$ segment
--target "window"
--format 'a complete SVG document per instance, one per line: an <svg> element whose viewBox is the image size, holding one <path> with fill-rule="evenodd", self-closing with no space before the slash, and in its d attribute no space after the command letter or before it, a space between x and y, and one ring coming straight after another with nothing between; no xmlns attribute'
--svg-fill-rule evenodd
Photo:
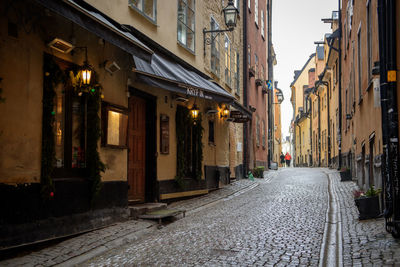
<svg viewBox="0 0 400 267"><path fill-rule="evenodd" d="M195 0L178 0L178 26L177 33L179 43L193 52L194 52L195 48Z"/></svg>
<svg viewBox="0 0 400 267"><path fill-rule="evenodd" d="M250 70L251 67L251 47L249 43L248 48L248 66Z"/></svg>
<svg viewBox="0 0 400 267"><path fill-rule="evenodd" d="M264 82L265 78L264 80L265 76L265 70L263 65L261 63L261 72L260 76L261 80L263 80Z"/></svg>
<svg viewBox="0 0 400 267"><path fill-rule="evenodd" d="M209 126L208 129L208 142L213 144L215 143L214 132L214 121L209 120L208 125Z"/></svg>
<svg viewBox="0 0 400 267"><path fill-rule="evenodd" d="M357 53L358 61L357 59L358 69L358 85L359 101L363 100L362 99L361 79L362 78L361 74L362 76L361 70L362 72L361 59L361 30L360 30L357 35Z"/></svg>
<svg viewBox="0 0 400 267"><path fill-rule="evenodd" d="M239 96L240 90L240 83L239 66L239 61L240 59L239 54L236 50L233 54L233 66L232 66L234 73L233 78L234 80L233 83L234 88L235 86L236 92Z"/></svg>
<svg viewBox="0 0 400 267"><path fill-rule="evenodd" d="M219 34L217 37L216 33L212 33L212 38L213 40L211 44L211 72L218 76L220 75L220 53L219 49L220 45L219 40ZM215 30L219 29L219 25L217 23L214 19L215 18L211 18L211 30Z"/></svg>
<svg viewBox="0 0 400 267"><path fill-rule="evenodd" d="M127 148L127 139L128 109L124 108L113 105L103 101L102 106L102 132L103 130L102 139L102 145L105 146L120 148Z"/></svg>
<svg viewBox="0 0 400 267"><path fill-rule="evenodd" d="M260 123L258 115L256 117L256 142L257 148L260 144Z"/></svg>
<svg viewBox="0 0 400 267"><path fill-rule="evenodd" d="M54 126L55 146L55 168L54 177L68 177L72 176L81 170L86 167L86 160L85 156L86 146L86 142L85 138L86 134L86 130L85 119L87 115L86 110L86 106L85 95L80 96L75 92L71 86L61 84L56 87L55 94L54 108L55 116Z"/></svg>
<svg viewBox="0 0 400 267"><path fill-rule="evenodd" d="M370 81L372 77L372 16L371 5L371 1L369 0L367 4L367 40L368 60L368 80Z"/></svg>
<svg viewBox="0 0 400 267"><path fill-rule="evenodd" d="M265 28L264 23L264 14L262 9L261 12L261 34L264 39L264 30L265 32L264 26Z"/></svg>
<svg viewBox="0 0 400 267"><path fill-rule="evenodd" d="M157 23L156 22L156 8L157 0L129 0L129 4L132 8L140 13L153 22Z"/></svg>
<svg viewBox="0 0 400 267"><path fill-rule="evenodd" d="M255 11L254 9L255 15L255 22L258 27L258 0L255 0Z"/></svg>
<svg viewBox="0 0 400 267"><path fill-rule="evenodd" d="M264 149L266 146L266 138L265 123L263 119L262 122L262 145Z"/></svg>
<svg viewBox="0 0 400 267"><path fill-rule="evenodd" d="M248 0L248 8L250 12L251 10L251 0Z"/></svg>
<svg viewBox="0 0 400 267"><path fill-rule="evenodd" d="M254 69L255 71L255 78L257 79L259 78L258 67L258 57L255 53L254 55L255 59L255 67L254 65L255 69Z"/></svg>
<svg viewBox="0 0 400 267"><path fill-rule="evenodd" d="M225 83L229 86L231 86L231 43L227 35L225 35L225 46L224 44L225 52Z"/></svg>

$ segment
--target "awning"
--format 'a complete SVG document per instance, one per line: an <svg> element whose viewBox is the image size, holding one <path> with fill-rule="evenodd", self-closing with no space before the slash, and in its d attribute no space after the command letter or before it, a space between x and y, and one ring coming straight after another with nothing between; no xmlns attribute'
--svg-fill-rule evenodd
<svg viewBox="0 0 400 267"><path fill-rule="evenodd" d="M162 88L166 90L190 96L198 97L211 100L218 102L224 102L228 104L233 104L235 99L236 98L217 85L201 76L193 71L187 69L178 63L169 60L157 54L153 54L152 59L150 64L143 60L135 56L134 55L136 77L138 81L152 86Z"/></svg>
<svg viewBox="0 0 400 267"><path fill-rule="evenodd" d="M68 19L110 43L131 54L150 62L153 51L139 40L126 28L99 11L90 5L83 1L77 0L34 0L37 2L56 13Z"/></svg>

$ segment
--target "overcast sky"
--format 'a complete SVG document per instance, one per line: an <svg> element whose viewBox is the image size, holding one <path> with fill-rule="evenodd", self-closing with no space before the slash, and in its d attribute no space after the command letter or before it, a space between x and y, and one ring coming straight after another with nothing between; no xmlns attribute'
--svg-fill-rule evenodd
<svg viewBox="0 0 400 267"><path fill-rule="evenodd" d="M315 46L314 41L322 41L325 33L331 33L330 24L326 24L321 21L322 18L331 18L332 12L338 9L338 0L273 0L272 27L272 38L274 47L277 57L277 64L274 68L274 78L278 83L278 87L283 91L285 99L281 106L282 134L285 136L289 135L289 127L293 114L293 110L290 101L291 92L290 85L293 80L294 74L294 70L300 70L306 62L311 54L315 52Z"/></svg>

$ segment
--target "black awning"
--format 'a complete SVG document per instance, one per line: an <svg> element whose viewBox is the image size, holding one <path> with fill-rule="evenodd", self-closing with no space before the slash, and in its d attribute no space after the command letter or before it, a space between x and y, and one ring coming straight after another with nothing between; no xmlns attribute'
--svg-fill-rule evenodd
<svg viewBox="0 0 400 267"><path fill-rule="evenodd" d="M135 37L129 30L96 9L92 6L83 1L77 0L34 0L37 2L56 13L66 18L110 43L129 53L149 62L150 62L153 51Z"/></svg>
<svg viewBox="0 0 400 267"><path fill-rule="evenodd" d="M193 71L187 69L178 63L166 59L154 53L150 64L139 58L134 55L136 77L137 81L153 86L165 89L174 92L183 94L189 96L199 97L219 102L224 102L228 104L233 103L235 98L233 96L217 85L201 76Z"/></svg>

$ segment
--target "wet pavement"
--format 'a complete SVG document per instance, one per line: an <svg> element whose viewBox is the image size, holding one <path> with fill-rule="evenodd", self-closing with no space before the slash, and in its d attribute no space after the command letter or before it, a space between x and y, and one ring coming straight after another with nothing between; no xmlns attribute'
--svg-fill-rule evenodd
<svg viewBox="0 0 400 267"><path fill-rule="evenodd" d="M69 266L75 265L84 266L234 266L318 266L321 260L320 255L323 246L325 224L328 205L328 174L330 178L330 187L334 189L337 197L340 213L341 239L342 249L340 255L343 266L400 266L400 242L385 231L383 218L358 221L358 212L354 204L352 192L356 187L353 182L341 182L337 171L326 169L284 168L277 171L269 171L264 179L241 180L205 196L173 203L170 207L188 210L185 217L165 224L160 229L154 221L133 220L121 223L67 240L48 248L21 257L0 262L0 266L50 266L54 265Z"/></svg>

